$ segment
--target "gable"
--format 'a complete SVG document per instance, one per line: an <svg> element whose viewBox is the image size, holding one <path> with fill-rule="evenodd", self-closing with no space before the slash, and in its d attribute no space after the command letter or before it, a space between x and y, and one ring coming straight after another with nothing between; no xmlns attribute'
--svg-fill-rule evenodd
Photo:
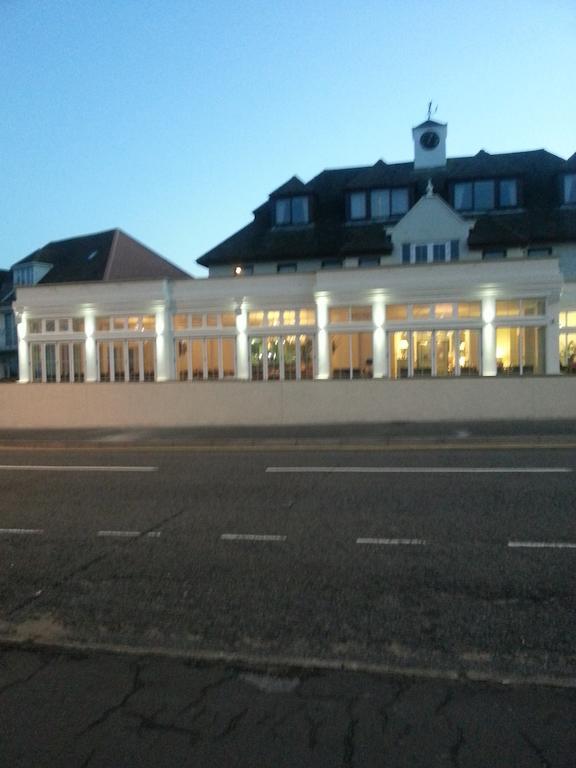
<svg viewBox="0 0 576 768"><path fill-rule="evenodd" d="M474 226L474 221L464 219L441 198L434 194L423 197L407 212L397 224L388 231L395 246L407 242L424 242L458 240L463 241L467 240L469 232Z"/></svg>

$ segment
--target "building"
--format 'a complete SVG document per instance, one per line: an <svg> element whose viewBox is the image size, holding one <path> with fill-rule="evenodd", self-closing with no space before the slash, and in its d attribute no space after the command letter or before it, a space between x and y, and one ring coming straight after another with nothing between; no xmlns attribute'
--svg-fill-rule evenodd
<svg viewBox="0 0 576 768"><path fill-rule="evenodd" d="M11 269L0 271L0 378L16 378L18 374L18 346L12 304L18 289L34 285L51 286L75 283L89 284L161 278L190 279L188 274L119 229L107 231L51 242L14 264ZM51 372L56 363L50 359L51 349L49 345L44 377L48 380L55 380ZM58 325L59 331L65 333L74 331L72 324L68 325L62 320ZM77 356L76 368L80 368L78 362L79 348L78 343L70 352L72 357ZM66 368L62 360L60 380L67 380ZM82 324L76 321L76 333ZM47 329L52 328L52 323L47 323ZM84 378L79 376L76 380L80 381Z"/></svg>
<svg viewBox="0 0 576 768"><path fill-rule="evenodd" d="M576 372L576 154L566 161L544 150L492 155L482 150L472 157L447 158L447 125L429 119L413 129L414 157L412 162L324 171L307 183L294 177L273 192L255 212L253 222L197 260L210 271L208 280L173 280L47 287L18 290L17 302L21 381L94 381L239 379L266 380L521 376ZM78 346L78 378L57 362L74 354L72 344Z"/></svg>

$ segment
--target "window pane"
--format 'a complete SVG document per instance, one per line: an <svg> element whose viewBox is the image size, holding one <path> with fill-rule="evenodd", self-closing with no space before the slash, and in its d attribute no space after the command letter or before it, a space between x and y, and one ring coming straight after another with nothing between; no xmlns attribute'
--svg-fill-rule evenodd
<svg viewBox="0 0 576 768"><path fill-rule="evenodd" d="M497 250L488 250L484 251L482 256L483 260L494 260L506 258L506 250L499 249Z"/></svg>
<svg viewBox="0 0 576 768"><path fill-rule="evenodd" d="M283 263L277 265L277 273L293 273L297 271L297 267L296 263Z"/></svg>
<svg viewBox="0 0 576 768"><path fill-rule="evenodd" d="M422 376L431 376L432 372L432 331L413 331L413 374L415 377Z"/></svg>
<svg viewBox="0 0 576 768"><path fill-rule="evenodd" d="M236 344L234 339L230 338L224 338L222 341L222 351L223 365L222 372L223 378L234 378L236 374L235 369L235 350Z"/></svg>
<svg viewBox="0 0 576 768"><path fill-rule="evenodd" d="M58 330L61 332L68 332L69 330L69 321L67 318L63 318L58 320Z"/></svg>
<svg viewBox="0 0 576 768"><path fill-rule="evenodd" d="M141 327L140 318L135 316L128 317L128 330L133 331L138 331ZM116 317L114 323L116 329ZM118 326L121 328L124 326L120 325ZM123 320L119 318L120 322Z"/></svg>
<svg viewBox="0 0 576 768"><path fill-rule="evenodd" d="M107 382L111 380L109 358L109 343L100 341L98 345L99 378L101 382Z"/></svg>
<svg viewBox="0 0 576 768"><path fill-rule="evenodd" d="M539 375L543 374L544 370L544 328L524 328L522 331L522 347L523 351L522 360L522 371L523 375L530 375L534 374Z"/></svg>
<svg viewBox="0 0 576 768"><path fill-rule="evenodd" d="M496 344L497 374L503 375L520 374L519 348L520 328L496 328Z"/></svg>
<svg viewBox="0 0 576 768"><path fill-rule="evenodd" d="M407 331L398 331L389 335L390 343L390 374L391 378L405 378L408 376L409 334Z"/></svg>
<svg viewBox="0 0 576 768"><path fill-rule="evenodd" d="M190 318L191 323L191 327L202 327L204 323L203 322L203 315L200 313L193 313Z"/></svg>
<svg viewBox="0 0 576 768"><path fill-rule="evenodd" d="M197 339L192 341L192 378L195 380L200 380L204 378L203 342Z"/></svg>
<svg viewBox="0 0 576 768"><path fill-rule="evenodd" d="M308 223L309 219L309 201L307 196L300 196L292 198L292 224L299 224Z"/></svg>
<svg viewBox="0 0 576 768"><path fill-rule="evenodd" d="M313 342L312 337L306 335L302 335L299 337L300 349L300 379L313 379Z"/></svg>
<svg viewBox="0 0 576 768"><path fill-rule="evenodd" d="M188 341L181 339L176 342L176 357L177 377L179 381L188 380Z"/></svg>
<svg viewBox="0 0 576 768"><path fill-rule="evenodd" d="M74 369L73 376L75 382L83 382L85 379L85 347L83 343L73 343L73 363Z"/></svg>
<svg viewBox="0 0 576 768"><path fill-rule="evenodd" d="M139 342L131 341L128 344L128 373L129 381L140 381L140 365Z"/></svg>
<svg viewBox="0 0 576 768"><path fill-rule="evenodd" d="M41 333L42 325L42 320L28 320L28 334L36 334Z"/></svg>
<svg viewBox="0 0 576 768"><path fill-rule="evenodd" d="M347 334L330 334L329 338L330 342L331 358L331 378L336 379L346 379L350 378L350 336Z"/></svg>
<svg viewBox="0 0 576 768"><path fill-rule="evenodd" d="M458 183L454 185L454 207L458 210L470 210L472 207L472 186L471 182L466 182L464 183Z"/></svg>
<svg viewBox="0 0 576 768"><path fill-rule="evenodd" d="M314 309L301 309L299 315L299 319L300 325L315 325L316 321L316 314Z"/></svg>
<svg viewBox="0 0 576 768"><path fill-rule="evenodd" d="M562 373L576 374L576 333L560 334L560 369Z"/></svg>
<svg viewBox="0 0 576 768"><path fill-rule="evenodd" d="M446 261L446 246L443 242L442 244L433 244L433 261L437 263Z"/></svg>
<svg viewBox="0 0 576 768"><path fill-rule="evenodd" d="M386 305L386 321L396 321L403 320L407 318L407 305Z"/></svg>
<svg viewBox="0 0 576 768"><path fill-rule="evenodd" d="M114 373L114 381L124 381L125 377L124 352L124 342L113 342L113 351Z"/></svg>
<svg viewBox="0 0 576 768"><path fill-rule="evenodd" d="M173 316L173 330L179 331L186 330L188 326L188 315L184 314L178 314Z"/></svg>
<svg viewBox="0 0 576 768"><path fill-rule="evenodd" d="M474 183L474 210L488 210L495 207L494 194L494 183L493 179L488 181L478 181Z"/></svg>
<svg viewBox="0 0 576 768"><path fill-rule="evenodd" d="M267 365L268 369L267 376L267 380L279 380L280 376L280 338L276 336L274 337L267 337L266 342Z"/></svg>
<svg viewBox="0 0 576 768"><path fill-rule="evenodd" d="M68 344L60 344L59 347L60 376L60 382L70 382L70 371L69 352L69 348Z"/></svg>
<svg viewBox="0 0 576 768"><path fill-rule="evenodd" d="M216 313L208 313L206 316L206 325L209 327L217 327L218 323L218 317Z"/></svg>
<svg viewBox="0 0 576 768"><path fill-rule="evenodd" d="M458 304L458 317L470 317L479 318L481 315L481 302L463 302Z"/></svg>
<svg viewBox="0 0 576 768"><path fill-rule="evenodd" d="M466 376L479 375L480 369L480 331L474 330L464 330L459 332L459 360L460 376Z"/></svg>
<svg viewBox="0 0 576 768"><path fill-rule="evenodd" d="M330 307L329 310L329 321L331 324L342 323L349 323L349 307Z"/></svg>
<svg viewBox="0 0 576 768"><path fill-rule="evenodd" d="M352 375L353 378L372 378L373 370L373 353L372 349L373 333L358 333L350 335Z"/></svg>
<svg viewBox="0 0 576 768"><path fill-rule="evenodd" d="M219 377L218 345L218 339L216 338L206 339L207 363L207 379L218 379Z"/></svg>
<svg viewBox="0 0 576 768"><path fill-rule="evenodd" d="M114 330L124 330L126 327L126 322L127 318L121 317L114 317L112 326ZM138 324L138 317L132 317L128 319L128 329L133 330L137 330Z"/></svg>
<svg viewBox="0 0 576 768"><path fill-rule="evenodd" d="M358 192L356 193L351 193L349 198L350 204L350 219L355 220L366 219L366 192Z"/></svg>
<svg viewBox="0 0 576 768"><path fill-rule="evenodd" d="M144 381L155 381L155 342L150 339L143 340L143 369Z"/></svg>
<svg viewBox="0 0 576 768"><path fill-rule="evenodd" d="M496 317L516 316L520 315L520 301L496 301Z"/></svg>
<svg viewBox="0 0 576 768"><path fill-rule="evenodd" d="M539 316L545 314L545 302L542 300L530 299L526 299L522 301L523 315L528 316Z"/></svg>
<svg viewBox="0 0 576 768"><path fill-rule="evenodd" d="M56 344L46 344L45 347L46 380L48 382L56 382Z"/></svg>
<svg viewBox="0 0 576 768"><path fill-rule="evenodd" d="M564 178L564 198L563 196L564 203L576 203L576 174L567 174Z"/></svg>
<svg viewBox="0 0 576 768"><path fill-rule="evenodd" d="M569 311L565 313L566 317L566 326L569 327L576 327L576 311Z"/></svg>
<svg viewBox="0 0 576 768"><path fill-rule="evenodd" d="M391 215L402 214L408 212L409 202L408 190L403 188L404 189L393 189L391 192Z"/></svg>
<svg viewBox="0 0 576 768"><path fill-rule="evenodd" d="M431 309L431 305L413 305L412 311L412 315L414 319L420 319L429 318Z"/></svg>
<svg viewBox="0 0 576 768"><path fill-rule="evenodd" d="M436 304L434 307L434 317L440 319L451 318L453 314L453 305L449 303L444 303L442 304Z"/></svg>
<svg viewBox="0 0 576 768"><path fill-rule="evenodd" d="M263 343L263 339L259 338L252 338L250 341L251 380L263 380L263 355L262 351Z"/></svg>
<svg viewBox="0 0 576 768"><path fill-rule="evenodd" d="M289 380L295 380L297 371L296 362L296 336L288 336L283 339L284 367L284 379Z"/></svg>
<svg viewBox="0 0 576 768"><path fill-rule="evenodd" d="M235 327L236 323L236 316L232 311L227 313L222 313L221 318L223 328L224 327Z"/></svg>
<svg viewBox="0 0 576 768"><path fill-rule="evenodd" d="M144 315L141 322L142 324L142 328L147 331L154 331L156 327L156 320L154 315Z"/></svg>
<svg viewBox="0 0 576 768"><path fill-rule="evenodd" d="M276 201L275 212L275 220L277 225L281 225L290 224L291 208L289 199L282 199Z"/></svg>
<svg viewBox="0 0 576 768"><path fill-rule="evenodd" d="M270 326L275 327L280 325L280 311L267 311L267 325Z"/></svg>
<svg viewBox="0 0 576 768"><path fill-rule="evenodd" d="M415 263L426 263L428 256L428 245L416 245L415 248Z"/></svg>
<svg viewBox="0 0 576 768"><path fill-rule="evenodd" d="M35 382L42 382L42 365L41 344L30 344L31 352L31 359L32 381Z"/></svg>
<svg viewBox="0 0 576 768"><path fill-rule="evenodd" d="M48 332L54 332L55 330L55 320L46 320L45 325L45 331Z"/></svg>
<svg viewBox="0 0 576 768"><path fill-rule="evenodd" d="M436 376L451 376L455 375L456 369L455 331L435 331Z"/></svg>
<svg viewBox="0 0 576 768"><path fill-rule="evenodd" d="M351 307L351 320L354 322L372 322L372 310L371 306L357 306L355 307Z"/></svg>
<svg viewBox="0 0 576 768"><path fill-rule="evenodd" d="M507 207L516 207L517 203L517 184L515 179L510 179L508 180L501 180L499 186L500 195L499 204L500 208Z"/></svg>
<svg viewBox="0 0 576 768"><path fill-rule="evenodd" d="M248 325L253 327L256 326L262 326L263 324L264 313L261 311L250 311L248 314Z"/></svg>
<svg viewBox="0 0 576 768"><path fill-rule="evenodd" d="M296 312L293 310L287 310L283 312L283 316L282 321L283 321L283 325L288 326L292 326L296 324Z"/></svg>
<svg viewBox="0 0 576 768"><path fill-rule="evenodd" d="M371 219L386 218L390 215L390 190L373 190L370 197L371 205Z"/></svg>

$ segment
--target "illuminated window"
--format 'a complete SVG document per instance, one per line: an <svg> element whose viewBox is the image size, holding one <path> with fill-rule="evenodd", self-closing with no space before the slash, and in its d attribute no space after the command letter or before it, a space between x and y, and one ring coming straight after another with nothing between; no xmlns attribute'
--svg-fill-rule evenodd
<svg viewBox="0 0 576 768"><path fill-rule="evenodd" d="M329 339L331 354L331 378L336 379L372 378L373 372L373 333L346 333L344 334L330 334Z"/></svg>
<svg viewBox="0 0 576 768"><path fill-rule="evenodd" d="M498 375L519 375L542 374L544 370L544 329L535 327L498 327L496 331L496 347L497 369Z"/></svg>
<svg viewBox="0 0 576 768"><path fill-rule="evenodd" d="M407 315L408 309L406 305L386 305L386 321L398 321L407 319Z"/></svg>

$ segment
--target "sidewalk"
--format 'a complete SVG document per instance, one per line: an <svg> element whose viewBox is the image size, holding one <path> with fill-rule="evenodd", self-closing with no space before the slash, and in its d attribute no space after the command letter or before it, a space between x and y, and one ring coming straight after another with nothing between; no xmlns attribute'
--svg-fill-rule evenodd
<svg viewBox="0 0 576 768"><path fill-rule="evenodd" d="M198 665L186 660L104 654L61 654L56 651L0 649L0 765L12 768L378 768L434 768L441 766L508 768L512 766L572 768L576 751L576 690L541 687L510 687L390 676L382 677L350 672L305 672L295 669L259 671L214 665Z"/></svg>

